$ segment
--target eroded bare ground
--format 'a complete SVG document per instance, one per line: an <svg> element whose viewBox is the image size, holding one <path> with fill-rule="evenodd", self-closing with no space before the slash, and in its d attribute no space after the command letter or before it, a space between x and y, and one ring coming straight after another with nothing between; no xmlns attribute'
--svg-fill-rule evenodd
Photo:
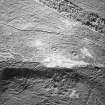
<svg viewBox="0 0 105 105"><path fill-rule="evenodd" d="M35 0L1 0L0 3L0 95L0 105L104 105L105 103L105 41L105 21L104 16L104 12L100 12L104 10L104 3L103 1L95 5L93 2L94 6L84 5L87 4L78 0ZM89 11L91 7L92 11ZM94 7L98 6L98 8Z"/></svg>
<svg viewBox="0 0 105 105"><path fill-rule="evenodd" d="M48 105L69 105L67 104L74 105L95 105L95 102L100 103L100 105L105 101L104 98L104 86L97 80L98 78L99 77L95 78L91 77L75 72L72 68L71 70L66 68L43 68L45 67L37 69L19 68L5 68L2 73L1 92L3 92L0 99L0 103L4 105ZM96 69L92 68L90 68L94 70ZM97 100L98 101L93 101L93 100ZM80 69L84 69L84 70L86 69L82 68Z"/></svg>

